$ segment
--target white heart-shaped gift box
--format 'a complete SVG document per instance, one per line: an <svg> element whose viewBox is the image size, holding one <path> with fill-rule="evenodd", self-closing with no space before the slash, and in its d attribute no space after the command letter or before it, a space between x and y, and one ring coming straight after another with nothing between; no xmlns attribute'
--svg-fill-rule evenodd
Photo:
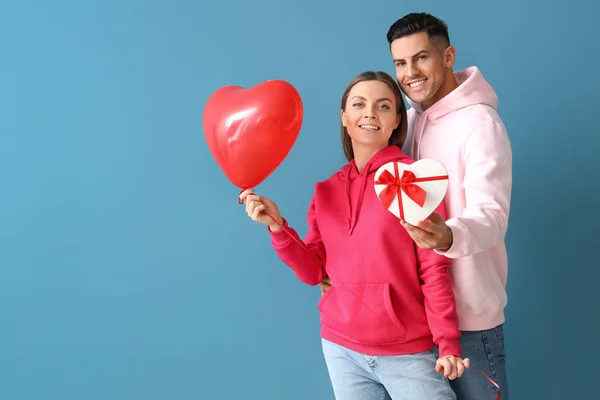
<svg viewBox="0 0 600 400"><path fill-rule="evenodd" d="M448 187L448 178L447 171L442 163L433 159L422 159L409 165L398 162L390 162L383 165L377 170L374 177L375 189L378 197L386 208L397 217L415 226L419 222L428 218L436 209L443 200ZM401 197L399 204L398 193Z"/></svg>

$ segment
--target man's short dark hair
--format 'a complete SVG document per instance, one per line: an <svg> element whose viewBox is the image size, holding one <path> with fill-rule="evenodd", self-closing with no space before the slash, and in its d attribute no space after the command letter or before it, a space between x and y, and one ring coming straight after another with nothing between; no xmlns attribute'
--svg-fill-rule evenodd
<svg viewBox="0 0 600 400"><path fill-rule="evenodd" d="M450 41L448 32L448 28L445 22L427 13L411 13L406 15L392 24L388 31L387 36L388 43L390 44L395 40L410 35L421 32L427 32L430 39L436 38L441 40L441 43L446 47L450 46Z"/></svg>

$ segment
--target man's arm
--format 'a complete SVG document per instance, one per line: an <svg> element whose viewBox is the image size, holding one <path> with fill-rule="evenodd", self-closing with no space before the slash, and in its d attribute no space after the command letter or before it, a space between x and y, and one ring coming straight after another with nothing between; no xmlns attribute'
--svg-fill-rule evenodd
<svg viewBox="0 0 600 400"><path fill-rule="evenodd" d="M487 250L504 239L508 223L512 185L512 154L509 140L504 127L501 123L491 122L474 129L465 142L462 151L463 160L465 165L465 174L462 185L465 191L466 206L461 215L445 221L436 213L432 214L428 220L420 222L416 227L405 222L401 222L418 246L425 249L433 249L449 258L457 258L473 255Z"/></svg>
<svg viewBox="0 0 600 400"><path fill-rule="evenodd" d="M505 128L501 123L493 122L479 127L472 132L465 142L463 150L463 157L465 165L465 174L462 186L465 191L466 206L461 215L447 220L446 224L452 232L452 246L446 251L435 249L449 258L456 258L474 255L487 250L504 240L507 229L509 216L512 185L512 155L510 143Z"/></svg>

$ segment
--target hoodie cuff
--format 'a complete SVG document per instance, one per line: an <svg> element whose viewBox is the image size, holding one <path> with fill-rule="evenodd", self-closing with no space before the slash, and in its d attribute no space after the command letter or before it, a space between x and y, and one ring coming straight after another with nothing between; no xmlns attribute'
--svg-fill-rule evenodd
<svg viewBox="0 0 600 400"><path fill-rule="evenodd" d="M447 356L453 356L462 358L462 354L460 346L459 339L441 339L438 344L439 352L439 358Z"/></svg>
<svg viewBox="0 0 600 400"><path fill-rule="evenodd" d="M267 224L267 229L271 236L271 241L273 245L277 247L281 247L285 246L292 241L291 237L286 231L289 227L286 219L282 217L283 221L283 225L281 229L275 232L274 233Z"/></svg>
<svg viewBox="0 0 600 400"><path fill-rule="evenodd" d="M451 219L446 222L447 226L451 229L453 237L453 242L451 247L447 251L435 250L436 253L444 256L448 258L453 259L460 258L464 254L464 250L468 247L468 235L461 226Z"/></svg>

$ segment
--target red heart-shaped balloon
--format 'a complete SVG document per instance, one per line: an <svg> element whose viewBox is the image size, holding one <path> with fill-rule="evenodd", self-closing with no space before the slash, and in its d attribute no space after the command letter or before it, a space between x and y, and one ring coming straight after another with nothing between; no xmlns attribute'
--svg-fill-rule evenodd
<svg viewBox="0 0 600 400"><path fill-rule="evenodd" d="M301 128L303 116L303 107L299 92L290 84L281 80L269 80L247 89L237 86L225 86L214 92L208 100L203 113L203 129L208 146L217 163L231 182L241 189L253 188L257 186L277 168L285 158L293 146Z"/></svg>

